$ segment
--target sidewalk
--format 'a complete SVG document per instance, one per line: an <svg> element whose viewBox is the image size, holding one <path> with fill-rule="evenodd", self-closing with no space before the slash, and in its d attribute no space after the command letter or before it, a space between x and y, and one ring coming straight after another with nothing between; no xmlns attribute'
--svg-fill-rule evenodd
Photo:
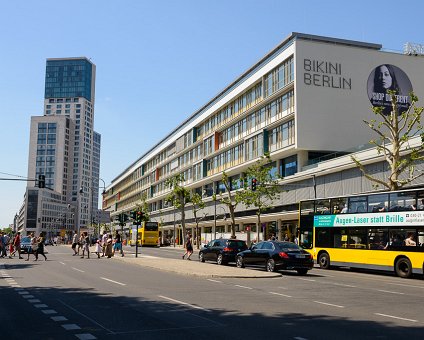
<svg viewBox="0 0 424 340"><path fill-rule="evenodd" d="M112 257L112 259L128 263L139 266L176 273L183 275L195 276L213 278L273 278L283 276L279 273L266 272L265 270L256 269L256 270L242 268L238 268L233 265L232 266L218 265L212 262L208 263L209 262L200 263L194 253L191 261L180 259L161 258L145 255L141 255L137 258L133 255L128 254L124 257L118 256Z"/></svg>

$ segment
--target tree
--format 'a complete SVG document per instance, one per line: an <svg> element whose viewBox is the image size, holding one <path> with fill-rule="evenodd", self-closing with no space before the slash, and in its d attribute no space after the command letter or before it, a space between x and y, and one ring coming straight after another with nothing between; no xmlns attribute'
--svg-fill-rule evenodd
<svg viewBox="0 0 424 340"><path fill-rule="evenodd" d="M190 191L183 186L184 178L183 174L178 174L166 180L165 184L172 190L171 193L166 196L165 201L172 204L175 208L180 210L181 216L181 223L183 230L183 241L185 247L185 237L186 233L185 224L185 206L189 203L191 199L190 195ZM176 236L174 234L174 239Z"/></svg>
<svg viewBox="0 0 424 340"><path fill-rule="evenodd" d="M201 219L197 217L197 213L201 210L205 208L205 204L203 200L201 195L195 192L196 193L192 193L191 197L192 209L193 214L196 225L196 243L197 249L199 249L201 240L200 237L199 227L199 223Z"/></svg>
<svg viewBox="0 0 424 340"><path fill-rule="evenodd" d="M351 155L351 158L359 168L367 179L373 182L374 187L382 186L391 191L399 189L413 181L424 174L424 172L417 173L414 165L416 162L424 159L424 139L423 126L421 122L421 115L424 108L415 106L418 99L412 92L410 95L411 103L407 110L400 112L396 101L397 97L395 91L387 91L391 97L392 108L390 114L386 115L383 110L383 107L373 107L373 111L377 119L363 120L368 127L377 134L377 138L370 140L370 144L375 145L378 154L383 154L390 168L390 174L386 180L379 179L366 172L364 165L355 157ZM411 147L410 140L417 136L421 136L421 143L417 146ZM407 176L402 176L407 170L408 172Z"/></svg>
<svg viewBox="0 0 424 340"><path fill-rule="evenodd" d="M271 172L272 167L271 164L271 159L268 153L267 153L249 167L245 173L244 184L244 190L237 193L239 199L245 204L247 208L253 206L257 209L256 211L258 228L257 232L259 241L259 229L261 225L261 215L273 206L273 202L278 196L279 191L278 180L279 176L274 176ZM253 186L249 187L249 182L252 183L256 181L254 189Z"/></svg>
<svg viewBox="0 0 424 340"><path fill-rule="evenodd" d="M225 193L220 193L221 201L223 204L227 206L230 214L231 224L231 238L236 238L235 231L235 210L237 206L241 201L237 191L234 195L231 192L231 188L234 186L230 179L225 171L222 174L221 180L225 188ZM213 200L217 200L216 191L213 196ZM216 220L216 215L215 218Z"/></svg>

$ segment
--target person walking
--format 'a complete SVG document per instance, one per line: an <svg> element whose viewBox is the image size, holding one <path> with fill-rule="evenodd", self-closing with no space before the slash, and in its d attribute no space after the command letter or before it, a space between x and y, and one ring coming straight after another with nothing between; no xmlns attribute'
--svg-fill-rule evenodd
<svg viewBox="0 0 424 340"><path fill-rule="evenodd" d="M75 231L72 239L72 249L74 252L73 256L76 256L77 255L77 251L76 248L77 250L78 240L78 236L77 231Z"/></svg>
<svg viewBox="0 0 424 340"><path fill-rule="evenodd" d="M46 262L47 260L47 258L44 252L44 244L45 240L44 235L45 234L41 233L37 240L37 248L35 254L36 259L34 260L37 261L38 259L38 255L42 254Z"/></svg>
<svg viewBox="0 0 424 340"><path fill-rule="evenodd" d="M82 237L82 248L83 246L82 254L81 258L85 258L84 257L85 250L87 253L87 257L89 260L90 256L90 249L89 251L90 241L87 232L83 232Z"/></svg>
<svg viewBox="0 0 424 340"><path fill-rule="evenodd" d="M191 260L191 258L190 258L193 252L193 248L191 235L189 232L186 237L186 250L184 254L183 256L182 254L182 259L184 259L187 254L187 260Z"/></svg>
<svg viewBox="0 0 424 340"><path fill-rule="evenodd" d="M106 242L106 247L105 256L107 256L107 258L111 258L113 256L113 252L112 247L113 247L112 242L113 244L112 236L110 233Z"/></svg>
<svg viewBox="0 0 424 340"><path fill-rule="evenodd" d="M14 250L9 253L9 256L11 259L13 254L14 256L16 252L18 252L19 258L19 259L23 259L23 257L21 255L21 243L20 232L17 232L17 233L13 241L14 242L10 244L13 245Z"/></svg>
<svg viewBox="0 0 424 340"><path fill-rule="evenodd" d="M122 239L120 234L117 230L115 237L115 242L113 248L113 256L115 255L115 251L118 250L120 251L122 257L124 257L124 253L122 247Z"/></svg>
<svg viewBox="0 0 424 340"><path fill-rule="evenodd" d="M105 232L102 237L101 241L102 251L102 257L106 256L105 255L107 245L108 233Z"/></svg>
<svg viewBox="0 0 424 340"><path fill-rule="evenodd" d="M101 252L102 254L102 247L100 243L100 240L97 240L95 246L95 252L97 255L99 259L100 257Z"/></svg>
<svg viewBox="0 0 424 340"><path fill-rule="evenodd" d="M36 256L37 246L37 239L34 234L35 233L31 233L30 236L31 240L30 241L30 247L28 248L27 259L25 259L25 261L29 261L30 254L34 254L34 256Z"/></svg>

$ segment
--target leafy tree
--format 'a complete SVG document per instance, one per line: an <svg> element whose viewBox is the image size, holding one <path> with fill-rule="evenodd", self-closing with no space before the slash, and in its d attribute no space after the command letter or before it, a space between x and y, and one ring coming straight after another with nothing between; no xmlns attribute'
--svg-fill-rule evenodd
<svg viewBox="0 0 424 340"><path fill-rule="evenodd" d="M197 217L197 213L201 210L205 208L205 204L203 200L201 195L195 192L196 193L192 193L191 197L192 209L193 214L196 225L196 245L198 250L200 246L200 241L199 223L202 218Z"/></svg>
<svg viewBox="0 0 424 340"><path fill-rule="evenodd" d="M231 193L231 188L234 186L230 179L225 171L223 171L221 181L225 187L225 192L220 194L220 200L223 204L227 206L230 214L231 224L231 238L236 238L235 231L235 210L238 204L242 201L238 193L238 191L234 194ZM217 200L216 193L213 194L213 200Z"/></svg>
<svg viewBox="0 0 424 340"><path fill-rule="evenodd" d="M386 180L379 179L366 172L364 165L355 157L351 155L351 158L359 168L367 179L373 182L374 187L382 186L392 191L397 190L408 184L424 174L423 170L417 173L414 165L416 162L424 159L423 153L424 149L424 137L423 126L421 122L421 116L424 108L415 106L418 99L413 93L410 94L411 104L407 110L403 112L399 112L396 100L396 93L393 91L387 91L391 97L392 110L389 115L385 115L382 107L374 107L373 112L378 119L364 120L371 130L377 134L377 138L370 140L370 144L375 145L378 154L384 154L385 159L390 167L390 173ZM421 143L417 146L410 146L410 140L417 136L421 136ZM407 176L401 176L406 172L408 172Z"/></svg>
<svg viewBox="0 0 424 340"><path fill-rule="evenodd" d="M172 204L175 208L180 210L181 216L181 223L183 230L183 241L185 247L185 237L186 233L185 222L185 208L187 204L191 201L191 196L189 190L183 186L184 178L183 174L178 174L168 179L167 179L165 183L172 191L166 196L165 201Z"/></svg>
<svg viewBox="0 0 424 340"><path fill-rule="evenodd" d="M259 229L261 225L261 215L269 209L273 207L273 201L278 197L279 191L278 180L279 176L273 176L271 172L272 167L271 164L271 159L268 152L248 168L245 173L244 186L244 190L237 193L238 197L246 206L248 208L252 206L256 208L257 221L258 227L257 231L258 235L257 239L259 240ZM252 188L247 185L252 179L256 179L256 190L252 190Z"/></svg>
<svg viewBox="0 0 424 340"><path fill-rule="evenodd" d="M9 234L8 235L12 234L12 232L13 232L11 227L6 227L0 230L5 234Z"/></svg>

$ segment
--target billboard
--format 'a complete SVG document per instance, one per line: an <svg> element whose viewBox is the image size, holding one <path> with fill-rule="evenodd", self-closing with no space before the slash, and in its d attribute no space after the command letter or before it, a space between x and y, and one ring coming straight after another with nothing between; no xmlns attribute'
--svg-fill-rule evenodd
<svg viewBox="0 0 424 340"><path fill-rule="evenodd" d="M381 106L386 114L391 111L390 96L386 91L391 90L397 91L396 98L400 110L406 110L410 104L409 93L412 89L421 100L418 105L423 107L424 95L424 58L396 53L391 53L363 46L347 45L298 39L295 43L295 59L296 145L299 149L323 151L345 151L368 143L370 139L375 138L373 132L364 124L363 120L375 119L375 115L372 111L373 106Z"/></svg>

